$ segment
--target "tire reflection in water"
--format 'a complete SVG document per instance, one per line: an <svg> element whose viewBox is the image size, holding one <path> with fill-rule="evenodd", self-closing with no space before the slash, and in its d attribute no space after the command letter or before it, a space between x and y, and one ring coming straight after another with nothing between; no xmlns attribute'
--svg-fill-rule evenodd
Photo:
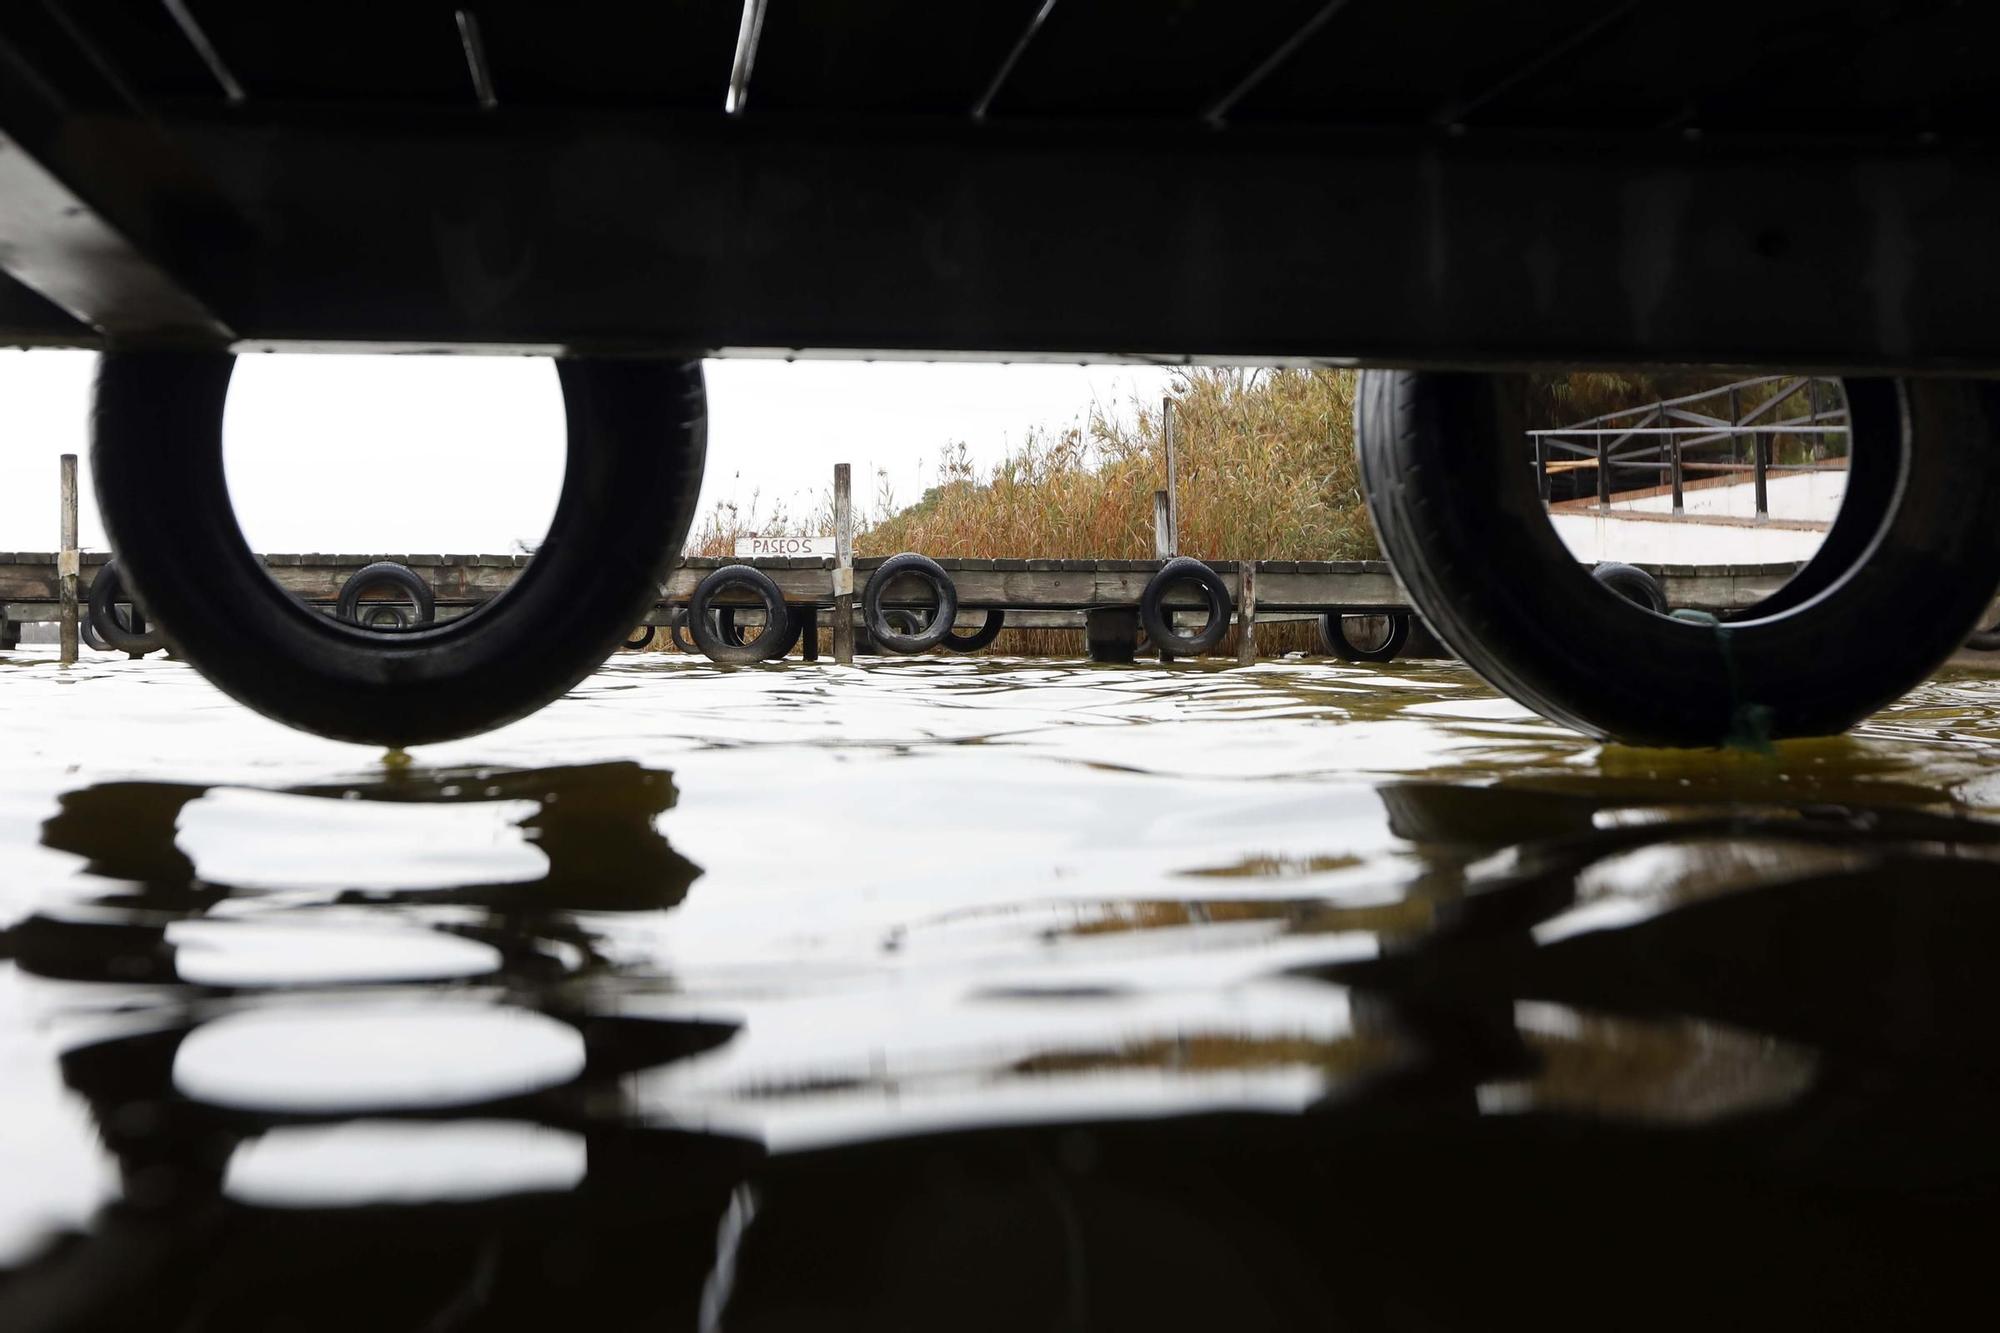
<svg viewBox="0 0 2000 1333"><path fill-rule="evenodd" d="M1222 877L1338 874L1345 863L1251 858L1189 873L1187 896L1074 914L1050 944L1265 931L1302 941L1372 941L1269 976L1186 970L1199 1022L1137 987L980 984L965 1003L1041 1041L982 1040L850 1061L832 1038L818 1062L745 1064L738 1019L690 1016L670 974L635 963L606 936L677 910L700 872L660 832L675 793L665 774L610 764L586 769L416 773L377 783L290 789L331 804L517 802L547 867L531 880L301 889L211 882L176 832L204 787L114 783L68 794L44 841L86 860L102 891L12 929L6 948L23 971L126 998L60 1061L120 1173L121 1196L80 1235L0 1280L0 1326L11 1328L297 1327L1160 1328L1684 1326L1702 1321L1839 1328L1937 1316L1965 1295L2000 1186L2000 1152L1985 1129L2000 1110L2000 1036L1972 1015L1991 1003L1985 940L2000 927L1999 830L1918 810L1622 804L1519 785L1388 784L1379 795L1414 871L1398 893L1377 898L1201 896ZM1208 1079L1296 1097L1294 1109L1105 1114L1105 1090ZM1260 988L1297 1005L1293 1029L1234 1022L1214 997ZM286 974L286 929L381 943ZM1811 848L1782 869L1743 874L1742 847ZM983 1110L986 1122L897 1120L896 1106ZM1915 1292L1884 1279L1917 1270L1934 1275Z"/></svg>

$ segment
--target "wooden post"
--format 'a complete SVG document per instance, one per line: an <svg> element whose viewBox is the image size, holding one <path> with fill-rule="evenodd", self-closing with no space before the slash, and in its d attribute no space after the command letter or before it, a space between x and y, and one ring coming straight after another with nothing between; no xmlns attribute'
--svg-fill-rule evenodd
<svg viewBox="0 0 2000 1333"><path fill-rule="evenodd" d="M1136 608L1129 606L1087 608L1085 612L1086 647L1089 660L1095 663L1131 663L1135 656L1139 626Z"/></svg>
<svg viewBox="0 0 2000 1333"><path fill-rule="evenodd" d="M1549 461L1549 448L1547 437L1537 434L1534 439L1538 495L1545 506L1549 504L1552 492L1548 467Z"/></svg>
<svg viewBox="0 0 2000 1333"><path fill-rule="evenodd" d="M1257 565L1255 561L1242 561L1240 565L1240 594L1238 602L1238 660L1241 665L1251 665L1256 659L1255 635L1254 631L1257 593L1255 574Z"/></svg>
<svg viewBox="0 0 2000 1333"><path fill-rule="evenodd" d="M1768 452L1768 435L1760 431L1752 435L1751 440L1754 462L1754 492L1756 517L1760 519L1767 518L1769 512L1767 486Z"/></svg>
<svg viewBox="0 0 2000 1333"><path fill-rule="evenodd" d="M1155 543L1155 558L1163 561L1173 558L1174 546L1172 523L1171 493L1165 489L1154 493ZM1159 649L1159 659L1163 662L1173 661L1173 655L1164 649ZM1166 400L1165 410L1171 411L1171 400ZM1167 613L1170 621L1172 613Z"/></svg>
<svg viewBox="0 0 2000 1333"><path fill-rule="evenodd" d="M1166 492L1168 498L1166 531L1167 535L1166 548L1162 558L1170 558L1178 553L1178 496L1173 401L1172 397L1162 397L1162 424L1166 462L1167 481Z"/></svg>
<svg viewBox="0 0 2000 1333"><path fill-rule="evenodd" d="M1668 446L1670 458L1672 501L1672 512L1677 515L1684 513L1684 489L1683 458L1680 442L1677 434L1668 436Z"/></svg>
<svg viewBox="0 0 2000 1333"><path fill-rule="evenodd" d="M836 532L836 562L834 574L833 650L836 664L853 665L855 650L854 620L855 602L852 540L851 465L843 463L834 467L834 516Z"/></svg>
<svg viewBox="0 0 2000 1333"><path fill-rule="evenodd" d="M1820 381L1816 378L1810 378L1807 383L1809 404L1808 425L1818 426L1821 412L1820 399ZM1811 456L1814 462L1822 461L1825 457L1824 444L1824 434L1816 430L1811 433Z"/></svg>
<svg viewBox="0 0 2000 1333"><path fill-rule="evenodd" d="M1600 510L1608 510L1610 506L1610 480L1609 471L1608 436L1601 434L1597 436L1597 490L1598 506Z"/></svg>
<svg viewBox="0 0 2000 1333"><path fill-rule="evenodd" d="M64 665L75 665L79 656L79 600L80 558L78 549L78 508L77 455L65 454L60 457L60 547L57 570L60 605L60 662Z"/></svg>
<svg viewBox="0 0 2000 1333"><path fill-rule="evenodd" d="M801 644L802 661L818 661L818 607L810 604L794 609L793 613L802 621Z"/></svg>

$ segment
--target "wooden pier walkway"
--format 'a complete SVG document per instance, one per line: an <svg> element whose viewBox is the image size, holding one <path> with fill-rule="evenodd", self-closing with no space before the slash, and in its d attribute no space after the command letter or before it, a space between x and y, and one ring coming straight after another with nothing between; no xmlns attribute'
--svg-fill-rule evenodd
<svg viewBox="0 0 2000 1333"><path fill-rule="evenodd" d="M948 559L939 559L957 589L962 614L999 608L1026 614L1012 624L1081 624L1078 613L1097 608L1134 606L1161 560ZM347 579L367 564L386 560L408 565L430 583L441 615L457 614L504 594L530 560L526 555L462 554L311 554L269 554L261 557L278 584L310 603L332 607ZM1357 614L1408 610L1408 598L1388 566L1380 561L1303 562L1256 561L1257 617L1277 619L1336 610ZM836 569L833 558L802 557L746 560L690 557L671 574L647 623L665 625L675 607L686 605L702 577L725 564L751 564L771 577L793 605L834 606ZM1743 566L1653 566L1673 605L1719 612L1751 604L1780 586L1798 567L1794 564ZM0 617L14 624L57 620L60 598L57 555L50 552L0 552ZM101 553L82 554L78 595L86 597L96 572L109 557ZM1214 561L1234 600L1240 597L1241 561ZM856 557L854 565L857 590L884 557ZM921 586L912 581L907 597L892 587L886 601L920 600ZM743 592L717 600L748 605L755 600ZM1034 613L1054 613L1062 618L1044 621Z"/></svg>

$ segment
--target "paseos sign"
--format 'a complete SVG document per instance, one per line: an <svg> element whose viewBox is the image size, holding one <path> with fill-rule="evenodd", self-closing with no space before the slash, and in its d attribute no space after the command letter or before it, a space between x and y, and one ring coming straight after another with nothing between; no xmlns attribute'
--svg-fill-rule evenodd
<svg viewBox="0 0 2000 1333"><path fill-rule="evenodd" d="M788 557L832 557L836 555L836 538L831 535L821 536L758 537L741 537L735 541L734 555L737 559Z"/></svg>

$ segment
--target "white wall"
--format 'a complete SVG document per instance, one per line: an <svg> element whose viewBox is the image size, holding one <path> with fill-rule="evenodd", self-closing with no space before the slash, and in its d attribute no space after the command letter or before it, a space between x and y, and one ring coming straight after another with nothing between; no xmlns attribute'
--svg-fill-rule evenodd
<svg viewBox="0 0 2000 1333"><path fill-rule="evenodd" d="M1840 507L1848 476L1844 470L1778 475L1767 478L1768 513L1772 518L1831 522ZM1691 515L1722 515L1747 519L1755 516L1755 481L1723 487L1684 488L1684 513ZM1670 513L1672 509L1671 493L1624 500L1613 498L1612 510Z"/></svg>
<svg viewBox="0 0 2000 1333"><path fill-rule="evenodd" d="M1550 515L1553 526L1573 555L1584 561L1618 560L1630 563L1704 565L1777 563L1808 560L1825 538L1822 530L1717 524L1690 519L1667 521L1627 518L1593 512L1557 512Z"/></svg>

